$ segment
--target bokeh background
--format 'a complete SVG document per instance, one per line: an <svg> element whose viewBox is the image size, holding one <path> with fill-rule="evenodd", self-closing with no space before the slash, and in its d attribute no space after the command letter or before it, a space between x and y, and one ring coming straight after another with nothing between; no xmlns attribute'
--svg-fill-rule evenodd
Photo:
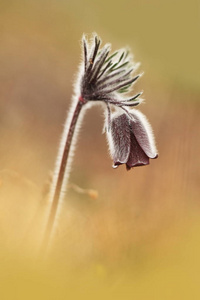
<svg viewBox="0 0 200 300"><path fill-rule="evenodd" d="M67 0L48 1L42 0L0 0L0 225L0 288L1 299L103 299L199 299L200 241L199 167L200 97L200 43L199 39L200 23L200 3L196 0L170 0L166 1L152 0L115 1ZM94 31L98 33L104 42L111 42L114 50L129 45L135 56L135 60L141 62L140 70L146 73L135 86L135 93L144 90L145 104L140 106L140 110L146 115L153 126L159 152L159 158L146 167L136 168L128 172L121 165L116 171L111 168L112 162L109 156L105 137L102 133L103 121L103 111L101 107L94 107L87 112L81 130L72 169L68 190L58 222L55 238L48 258L43 264L35 262L36 251L43 228L43 222L48 203L46 196L67 111L70 105L74 81L81 55L81 37L84 32L90 35ZM83 194L77 191L76 185L85 190Z"/></svg>

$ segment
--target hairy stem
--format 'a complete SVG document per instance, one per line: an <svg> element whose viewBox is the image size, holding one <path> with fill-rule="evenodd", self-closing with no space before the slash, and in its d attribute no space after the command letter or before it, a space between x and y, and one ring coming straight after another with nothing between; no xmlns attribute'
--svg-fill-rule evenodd
<svg viewBox="0 0 200 300"><path fill-rule="evenodd" d="M80 96L79 99L74 111L72 117L66 137L62 154L61 160L58 167L58 171L55 182L53 190L53 194L51 196L51 206L50 211L47 222L40 250L40 257L44 257L45 254L50 242L54 228L59 205L60 205L62 195L63 183L65 178L65 174L69 157L70 149L76 126L78 118L82 108L85 103L84 99Z"/></svg>

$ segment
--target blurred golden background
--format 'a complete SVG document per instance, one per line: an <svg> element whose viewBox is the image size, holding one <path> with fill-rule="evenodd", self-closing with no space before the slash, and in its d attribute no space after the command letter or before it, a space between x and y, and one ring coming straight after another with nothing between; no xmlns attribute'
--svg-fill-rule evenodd
<svg viewBox="0 0 200 300"><path fill-rule="evenodd" d="M104 1L62 1L0 0L0 133L1 137L0 154L0 298L5 299L90 299L200 299L199 281L200 259L200 219L199 190L200 174L199 141L200 123L199 119L200 107L199 101L200 91L199 56L200 4L198 0L182 1L137 0L118 2L112 0ZM153 127L159 152L159 158L146 167L133 169L127 173L123 165L116 170L111 169L112 162L108 154L105 136L102 135L103 111L97 106L87 112L81 130L72 167L69 186L59 219L52 250L45 264L39 266L33 262L39 238L43 229L43 220L48 203L43 199L54 164L66 114L71 102L74 81L81 55L81 38L83 33L90 34L95 31L101 36L103 43L110 42L114 50L129 45L135 56L135 61L141 61L140 70L146 73L134 87L137 92L144 90L145 105L138 107L146 115ZM74 183L84 189L95 189L98 193L98 198L78 193L72 187Z"/></svg>

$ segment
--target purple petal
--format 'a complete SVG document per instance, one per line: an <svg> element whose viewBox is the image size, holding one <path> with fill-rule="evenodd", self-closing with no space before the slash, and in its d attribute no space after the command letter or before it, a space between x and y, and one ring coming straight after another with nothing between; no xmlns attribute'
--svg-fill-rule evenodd
<svg viewBox="0 0 200 300"><path fill-rule="evenodd" d="M131 127L137 141L140 146L144 151L149 158L157 158L158 155L157 152L151 127L146 118L141 112L133 109L131 112L131 113L133 116L135 121L132 121L131 123Z"/></svg>
<svg viewBox="0 0 200 300"><path fill-rule="evenodd" d="M114 166L116 166L127 162L130 152L130 141L131 143L130 134L130 129L129 118L127 118L126 114L122 114L112 119L111 126L111 133L112 143L113 149L111 150L114 162Z"/></svg>
<svg viewBox="0 0 200 300"><path fill-rule="evenodd" d="M131 134L131 148L129 158L126 164L128 170L133 167L145 165L148 165L149 163L149 157L148 157L140 146L138 142L133 133L132 131Z"/></svg>

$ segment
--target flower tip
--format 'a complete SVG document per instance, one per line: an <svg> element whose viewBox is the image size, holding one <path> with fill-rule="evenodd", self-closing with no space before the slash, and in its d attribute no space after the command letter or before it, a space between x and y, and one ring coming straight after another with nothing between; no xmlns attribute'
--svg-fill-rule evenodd
<svg viewBox="0 0 200 300"><path fill-rule="evenodd" d="M131 167L126 164L126 170L128 171L132 170L130 169L134 167Z"/></svg>
<svg viewBox="0 0 200 300"><path fill-rule="evenodd" d="M139 161L133 164L126 163L126 168L128 172L131 168L132 168L140 166L144 166L149 165L150 161L149 163L149 159L148 157L146 161Z"/></svg>
<svg viewBox="0 0 200 300"><path fill-rule="evenodd" d="M144 71L139 74L138 75L139 78L144 75Z"/></svg>
<svg viewBox="0 0 200 300"><path fill-rule="evenodd" d="M112 165L113 170L114 169L116 169L120 166L118 165L114 165L116 164Z"/></svg>
<svg viewBox="0 0 200 300"><path fill-rule="evenodd" d="M145 92L143 90L141 91L139 96L140 96Z"/></svg>

